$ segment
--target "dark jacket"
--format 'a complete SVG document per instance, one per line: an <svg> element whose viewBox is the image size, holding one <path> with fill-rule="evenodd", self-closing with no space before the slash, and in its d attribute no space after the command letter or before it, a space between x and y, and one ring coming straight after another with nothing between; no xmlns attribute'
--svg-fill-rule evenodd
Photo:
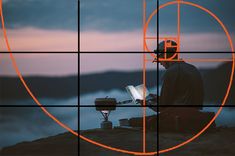
<svg viewBox="0 0 235 156"><path fill-rule="evenodd" d="M203 104L204 92L203 81L200 73L197 68L190 64L186 63L182 61L183 62L176 62L169 67L166 71L163 78L163 83L159 99L159 105L185 105L187 108L187 105L198 105L202 106ZM201 109L201 107L195 107L197 110ZM152 107L152 108L155 112L156 107ZM179 108L175 108L174 110L177 109L181 109Z"/></svg>
<svg viewBox="0 0 235 156"><path fill-rule="evenodd" d="M184 106L191 105L202 105L203 103L204 94L203 81L200 73L197 68L190 64L183 62L176 62L170 66L167 70L164 76L164 79L159 100L159 105L186 105Z"/></svg>

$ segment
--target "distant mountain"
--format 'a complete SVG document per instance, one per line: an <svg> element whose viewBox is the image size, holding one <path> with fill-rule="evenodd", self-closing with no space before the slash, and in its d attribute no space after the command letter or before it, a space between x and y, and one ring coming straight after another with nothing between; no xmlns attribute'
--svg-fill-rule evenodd
<svg viewBox="0 0 235 156"><path fill-rule="evenodd" d="M25 80L29 87L33 93L37 98L60 98L62 99L67 98L74 97L78 96L78 76L53 77L44 77L37 76L33 77L25 77ZM0 99L3 100L12 99L10 100L19 99L24 99L31 98L25 88L21 82L18 77L0 77Z"/></svg>
<svg viewBox="0 0 235 156"><path fill-rule="evenodd" d="M110 72L95 74L81 75L80 78L80 92L81 96L83 94L94 92L101 90L104 91L108 91L113 89L117 89L124 90L127 85L137 85L142 84L143 80L143 72L141 71L137 71L135 72ZM149 87L152 87L156 85L157 83L157 72L155 71L147 71L146 74L148 81L146 85ZM162 72L158 73L161 74L162 74Z"/></svg>
<svg viewBox="0 0 235 156"><path fill-rule="evenodd" d="M142 76L142 71L137 71L135 72L109 72L96 74L80 75L80 95L81 95L98 91L108 91L113 89L117 89L124 90L126 86L131 84L136 85L143 83ZM221 65L216 68L208 69L200 69L204 81L205 95L205 102L212 102L221 103L226 92L228 85L230 77L231 71L231 63L226 63ZM149 88L153 87L157 85L157 71L146 71L146 80L147 78L146 86ZM232 85L231 91L228 98L228 102L235 104L235 99L231 97L235 97L235 82ZM159 84L163 83L162 82L162 77L165 71L159 71Z"/></svg>

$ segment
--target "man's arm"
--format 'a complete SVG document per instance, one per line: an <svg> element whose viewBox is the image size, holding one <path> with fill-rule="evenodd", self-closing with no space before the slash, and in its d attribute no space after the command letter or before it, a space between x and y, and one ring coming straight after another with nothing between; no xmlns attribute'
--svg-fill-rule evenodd
<svg viewBox="0 0 235 156"><path fill-rule="evenodd" d="M174 104L175 97L177 93L176 91L177 85L178 71L172 70L168 70L165 74L163 84L161 89L161 93L159 97L159 110L161 114L166 114L172 111L172 107L167 107Z"/></svg>
<svg viewBox="0 0 235 156"><path fill-rule="evenodd" d="M156 113L157 111L157 99L159 96L155 94L149 94L146 98L146 106L155 111ZM143 100L135 100L142 105L143 107Z"/></svg>
<svg viewBox="0 0 235 156"><path fill-rule="evenodd" d="M177 96L177 89L179 84L177 84L177 74L175 70L170 70L172 71L167 71L164 76L164 79L163 84L161 89L161 93L159 99L159 104L160 106L169 105L174 105L175 99L176 94Z"/></svg>

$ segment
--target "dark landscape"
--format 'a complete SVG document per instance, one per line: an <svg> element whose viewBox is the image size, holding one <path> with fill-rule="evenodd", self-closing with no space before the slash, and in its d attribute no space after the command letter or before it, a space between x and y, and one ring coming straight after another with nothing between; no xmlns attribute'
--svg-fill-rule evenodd
<svg viewBox="0 0 235 156"><path fill-rule="evenodd" d="M60 134L55 136L37 140L30 142L23 142L11 147L5 148L0 151L0 155L3 156L77 156L78 154L78 138L75 136L69 133L63 133L65 134Z"/></svg>
<svg viewBox="0 0 235 156"><path fill-rule="evenodd" d="M209 133L204 134L194 141L178 149L161 155L166 156L189 156L187 155L194 156L221 156L225 155L228 156L232 156L235 154L235 150L233 148L235 145L233 140L235 133L234 128L217 128L217 129ZM95 130L83 131L80 133L86 136L102 143L115 147L132 151L142 151L142 131L125 130L117 129L116 130L108 131ZM80 145L80 156L91 156L95 154L97 156L109 155L112 156L125 156L129 155L101 148L94 145L81 140ZM159 143L160 147L160 150L168 148L183 142L192 136L192 134L176 133L160 133ZM155 132L150 132L146 134L147 140L147 151L156 151L157 133Z"/></svg>
<svg viewBox="0 0 235 156"><path fill-rule="evenodd" d="M9 147L1 149L0 156L78 156L78 138L69 133L65 133L59 135L29 142L25 142ZM218 128L213 131L204 134L192 142L178 149L161 155L166 156L189 156L187 155L194 156L224 156L222 155L231 156L235 156L234 144L235 128ZM105 144L115 147L128 150L135 151L142 151L142 131L134 130L121 129L107 130L94 129L90 130L80 131L81 134L85 136ZM80 140L80 148L79 152L81 156L102 156L106 155L113 156L127 156L129 155L105 149L84 141L85 140ZM184 141L192 136L192 134L172 133L160 133L160 143L161 149L168 148L179 143ZM147 151L156 151L156 140L157 132L148 132L147 135Z"/></svg>
<svg viewBox="0 0 235 156"><path fill-rule="evenodd" d="M73 97L77 97L78 95L78 76L73 75L75 76L54 77L39 76L35 76L25 77L25 81L28 85L31 90L36 96L38 98L54 98L61 99ZM13 100L26 99L31 98L27 92L25 88L18 77L0 77L0 84L1 88L0 93L0 99L3 100Z"/></svg>
<svg viewBox="0 0 235 156"><path fill-rule="evenodd" d="M235 145L233 140L235 133L234 128L229 129L225 128L218 128L212 132L204 134L194 141L178 149L161 155L164 156L198 156L234 156L235 152L234 147ZM142 151L142 138L141 131L124 130L120 130L116 129L109 132L102 131L98 130L82 131L81 134L93 139L101 142L108 145L119 148L134 151ZM115 156L126 156L129 154L125 154L108 150L94 145L81 140L80 145L80 156L91 156L95 154L97 156L102 156L106 155ZM192 136L192 134L172 133L160 133L160 140L159 138L160 149L165 149L173 146L183 142ZM157 147L156 146L156 142L157 132L150 132L146 134L147 140L147 151L156 151Z"/></svg>

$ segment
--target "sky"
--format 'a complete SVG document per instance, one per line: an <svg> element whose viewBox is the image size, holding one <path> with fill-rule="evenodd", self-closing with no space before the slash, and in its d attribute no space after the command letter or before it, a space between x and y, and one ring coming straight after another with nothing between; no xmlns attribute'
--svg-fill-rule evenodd
<svg viewBox="0 0 235 156"><path fill-rule="evenodd" d="M137 0L80 0L80 26L81 30L80 35L80 50L84 52L94 52L92 53L81 54L80 65L80 73L83 74L109 71L110 70L139 70L143 67L142 59L142 55L135 54L95 54L96 51L103 52L127 51L130 52L134 51L141 52L143 49L143 39L142 8L143 0ZM197 8L186 5L181 5L181 44L180 42L181 51L192 51L196 52L205 51L211 52L216 51L231 51L231 48L228 42L228 40L222 28L215 19L205 12ZM222 1L206 0L187 0L200 5L212 11L224 24L227 28L234 43L235 31L235 24L233 12L235 8L235 1L231 0ZM172 5L160 10L159 18L160 24L160 37L172 36L177 37L177 9L176 5ZM204 54L180 55L184 58L231 58L231 54L220 54L216 55L211 53L212 54ZM156 36L156 16L154 16L149 25L147 32L147 36ZM156 7L156 0L147 0L147 19ZM219 63L211 63L206 62L204 63L192 63L199 67L216 67ZM148 39L147 44L150 50L154 50L156 47L156 40L149 41ZM160 5L170 1L171 0L160 0ZM156 65L148 64L149 69L156 68Z"/></svg>
<svg viewBox="0 0 235 156"><path fill-rule="evenodd" d="M9 40L12 51L31 52L30 54L24 53L18 54L14 54L15 57L23 75L51 75L49 76L71 75L78 74L78 54L66 54L66 52L78 52L78 0L3 0L3 12ZM11 61L8 54L1 54L0 58L1 62L0 71L0 75L12 76L16 75L12 68ZM0 51L7 51L6 45L3 37L3 33L0 29ZM65 54L32 54L39 51L48 52L62 52Z"/></svg>

